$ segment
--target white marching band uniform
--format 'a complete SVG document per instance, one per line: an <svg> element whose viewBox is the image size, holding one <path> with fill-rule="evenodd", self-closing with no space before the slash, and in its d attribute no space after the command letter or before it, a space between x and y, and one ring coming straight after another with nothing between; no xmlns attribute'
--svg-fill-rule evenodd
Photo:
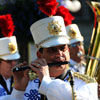
<svg viewBox="0 0 100 100"><path fill-rule="evenodd" d="M0 38L0 59L5 60L5 61L8 60L16 60L20 58L20 55L18 50L17 41L15 36L9 36L11 37L6 37ZM4 96L11 93L12 92L12 88L13 78L11 77L7 79L4 78L6 77L3 77L0 73L0 99L3 95Z"/></svg>
<svg viewBox="0 0 100 100"><path fill-rule="evenodd" d="M83 64L78 63L71 59L70 60L70 69L74 71L74 72L78 72L82 74L86 73L85 72L86 66Z"/></svg>
<svg viewBox="0 0 100 100"><path fill-rule="evenodd" d="M11 88L11 78L7 79L7 81L4 77L4 81L5 80L8 91L10 92ZM4 87L0 84L0 96L3 96L8 94Z"/></svg>
<svg viewBox="0 0 100 100"><path fill-rule="evenodd" d="M13 91L11 95L2 96L1 95L0 100L41 100L41 96L40 93L47 96L48 100L72 100L71 86L70 85L69 81L68 81L65 79L69 77L67 75L63 82L62 80L59 79L56 79L54 80L49 77L45 76L44 77L40 86L39 88L39 79L34 79L36 80L29 81L29 83L24 94L24 91L19 91L15 89ZM74 91L76 92L76 96L77 100L98 100L97 91L97 87L98 85L96 81L92 80L92 78L85 77L85 75L83 75L79 74L75 76L74 81ZM38 91L39 89L39 93Z"/></svg>
<svg viewBox="0 0 100 100"><path fill-rule="evenodd" d="M28 85L25 91L19 91L15 89L14 88L11 95L2 96L1 95L0 100L41 100L41 96L40 93L44 95L46 95L48 100L72 100L72 91L71 86L68 80L67 80L69 77L67 74L64 80L58 79L51 79L50 77L44 76L40 85L39 79L34 79L36 80L29 81ZM35 43L36 44L38 49L42 46L43 47L50 47L60 45L68 44L69 42L68 37L68 33L67 35L66 31L63 18L59 16L51 16L53 17L49 17L36 22L36 23L31 26L32 35L33 35ZM74 92L75 90L77 100L98 100L97 91L97 87L98 85L95 79L88 77L88 76L77 73L73 73L74 79Z"/></svg>
<svg viewBox="0 0 100 100"><path fill-rule="evenodd" d="M82 36L80 31L77 25L78 24L71 24L67 26L66 27L66 31L68 32L70 43L69 45L74 44L78 42L83 42L84 40L83 36ZM75 71L73 72L78 72L82 74L86 73L85 72L86 66L86 61L85 63L84 58L81 62L81 63L76 62L74 58L74 60L72 59L70 59L70 66L71 70ZM82 49L78 49L79 51L76 51L77 55L79 54L77 53L81 53L83 52L79 50L83 49L81 50L84 50L84 48L80 48ZM77 48L76 46L75 48Z"/></svg>

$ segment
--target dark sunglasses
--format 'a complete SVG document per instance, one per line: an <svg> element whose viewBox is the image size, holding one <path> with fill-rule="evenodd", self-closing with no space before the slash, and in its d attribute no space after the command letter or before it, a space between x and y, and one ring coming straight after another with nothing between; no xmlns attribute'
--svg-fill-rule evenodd
<svg viewBox="0 0 100 100"><path fill-rule="evenodd" d="M66 52L64 51L69 50L68 46L61 46L59 47L51 47L47 49L47 52L52 53L54 53L58 51L58 49L61 51Z"/></svg>
<svg viewBox="0 0 100 100"><path fill-rule="evenodd" d="M78 42L80 43L75 43L68 46L73 47L84 45L84 43L82 42Z"/></svg>

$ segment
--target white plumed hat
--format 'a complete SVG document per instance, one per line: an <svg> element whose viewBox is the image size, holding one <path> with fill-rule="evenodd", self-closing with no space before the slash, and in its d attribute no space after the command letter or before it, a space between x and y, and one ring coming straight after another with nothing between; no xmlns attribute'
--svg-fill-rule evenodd
<svg viewBox="0 0 100 100"><path fill-rule="evenodd" d="M67 26L66 29L67 32L69 37L70 43L70 44L75 43L81 41L79 42L83 42L84 39L80 32L79 28L78 27L76 24L71 24Z"/></svg>
<svg viewBox="0 0 100 100"><path fill-rule="evenodd" d="M53 17L48 17L40 20L36 22L33 24L32 25L30 29L35 43L37 47L38 48L43 47L47 48L45 47L50 47L64 44L68 44L69 42L68 36L66 32L66 28L65 27L63 18L60 16L51 16Z"/></svg>
<svg viewBox="0 0 100 100"><path fill-rule="evenodd" d="M12 37L8 37L0 38L0 59L7 60L15 60L20 58L20 54L19 54L17 46L16 37L14 36L10 36Z"/></svg>
<svg viewBox="0 0 100 100"><path fill-rule="evenodd" d="M5 37L0 38L0 59L7 60L15 60L20 58L20 54L19 54L17 46L16 38L17 37L13 36L14 28L15 27L13 22L11 14L7 14L5 15L1 15L0 18L0 28L1 32Z"/></svg>

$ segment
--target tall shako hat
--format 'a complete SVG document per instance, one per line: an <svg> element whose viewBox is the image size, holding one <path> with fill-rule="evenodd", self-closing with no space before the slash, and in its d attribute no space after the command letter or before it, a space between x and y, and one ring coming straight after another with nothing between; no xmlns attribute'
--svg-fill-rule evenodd
<svg viewBox="0 0 100 100"><path fill-rule="evenodd" d="M84 39L80 32L79 28L78 28L77 24L70 24L72 25L68 25L66 28L66 32L67 31L69 37L70 43L71 44L78 42L83 42Z"/></svg>
<svg viewBox="0 0 100 100"><path fill-rule="evenodd" d="M58 2L55 1L57 0L38 0L39 7L42 12L49 16L49 17L42 19L32 24L30 28L33 38L38 49L42 47L49 47L65 44L69 44L68 34L67 36L65 25L70 23L74 18L65 7L61 6L57 7L58 3Z"/></svg>
<svg viewBox="0 0 100 100"><path fill-rule="evenodd" d="M15 26L14 26L12 18L10 14L5 14L7 15L1 15L0 18L0 27L1 33L5 36L1 38L0 39L0 59L7 60L15 60L20 58L20 54L19 54L16 40L16 37L14 36L13 35L14 30Z"/></svg>

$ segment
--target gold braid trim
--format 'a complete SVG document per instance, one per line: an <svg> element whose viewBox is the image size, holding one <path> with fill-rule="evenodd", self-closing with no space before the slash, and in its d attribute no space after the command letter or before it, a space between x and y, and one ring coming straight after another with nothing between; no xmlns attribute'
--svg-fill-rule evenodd
<svg viewBox="0 0 100 100"><path fill-rule="evenodd" d="M40 45L52 39L63 37L67 38L67 36L63 35L54 35L52 36L47 38L41 41L40 43L34 45L38 48L42 46Z"/></svg>
<svg viewBox="0 0 100 100"><path fill-rule="evenodd" d="M74 77L76 77L80 79L81 79L87 83L92 83L97 82L96 79L87 75L81 74L77 72L75 72L73 73Z"/></svg>

